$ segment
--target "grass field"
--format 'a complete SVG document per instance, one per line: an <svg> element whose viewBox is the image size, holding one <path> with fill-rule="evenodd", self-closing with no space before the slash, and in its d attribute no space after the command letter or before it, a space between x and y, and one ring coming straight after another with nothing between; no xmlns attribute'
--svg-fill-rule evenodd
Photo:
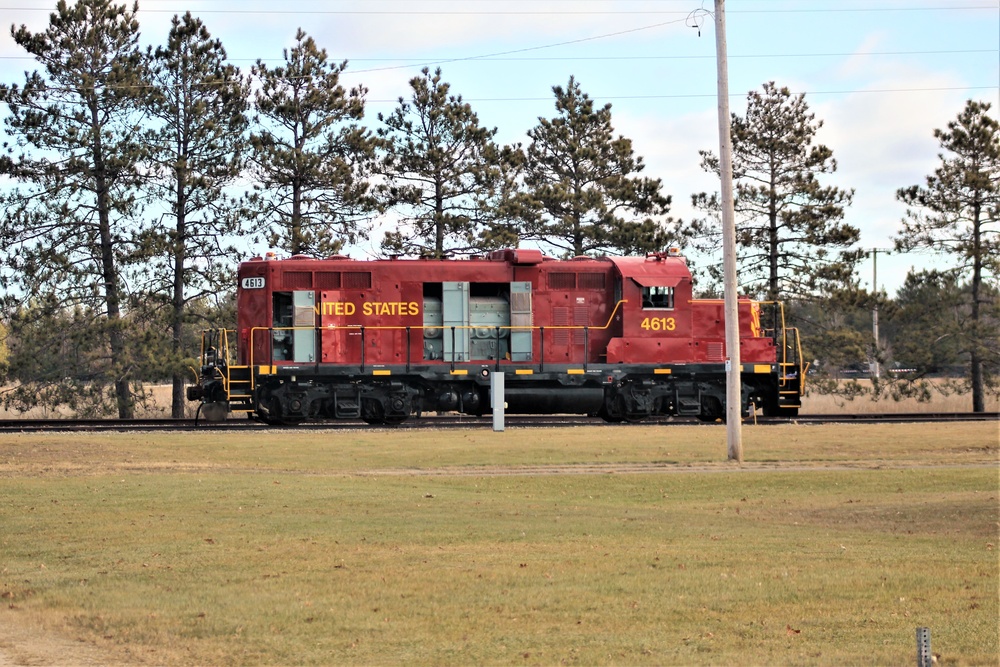
<svg viewBox="0 0 1000 667"><path fill-rule="evenodd" d="M78 646L78 664L295 665L914 664L916 627L930 627L939 665L996 665L1000 657L998 424L744 427L745 465L726 463L724 427L595 427L548 430L413 432L258 431L240 435L97 434L0 436L0 658L19 651L25 664L47 664L30 642L56 642L61 652Z"/></svg>

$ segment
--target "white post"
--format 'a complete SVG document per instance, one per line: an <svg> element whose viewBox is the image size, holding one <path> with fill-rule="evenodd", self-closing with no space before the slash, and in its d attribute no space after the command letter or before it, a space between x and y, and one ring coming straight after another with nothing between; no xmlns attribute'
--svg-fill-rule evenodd
<svg viewBox="0 0 1000 667"><path fill-rule="evenodd" d="M729 106L728 75L724 0L715 0L715 13L718 80L718 112L720 161L722 221L723 225L724 298L726 346L726 412L728 459L743 462L741 421L742 417L741 367L737 291L737 280L732 159L731 122Z"/></svg>
<svg viewBox="0 0 1000 667"><path fill-rule="evenodd" d="M491 374L490 384L491 388L491 403L493 418L493 431L498 432L504 431L505 390L504 388L505 382L503 372L495 372Z"/></svg>

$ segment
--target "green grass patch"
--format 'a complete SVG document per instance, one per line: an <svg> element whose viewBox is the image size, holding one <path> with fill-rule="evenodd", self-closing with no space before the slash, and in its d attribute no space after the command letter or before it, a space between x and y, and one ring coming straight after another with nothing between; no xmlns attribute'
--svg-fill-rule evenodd
<svg viewBox="0 0 1000 667"><path fill-rule="evenodd" d="M911 664L915 659L915 627L928 626L942 665L996 665L998 658L998 481L996 425L745 428L747 463L742 469L724 462L725 434L722 428L610 428L493 432L260 432L249 435L169 435L7 436L0 439L0 594L0 623L37 622L54 632L101 647L112 658L147 664L879 664ZM625 465L615 473L567 474L595 463ZM628 463L668 462L655 472L629 473ZM568 466L519 475L522 466Z"/></svg>

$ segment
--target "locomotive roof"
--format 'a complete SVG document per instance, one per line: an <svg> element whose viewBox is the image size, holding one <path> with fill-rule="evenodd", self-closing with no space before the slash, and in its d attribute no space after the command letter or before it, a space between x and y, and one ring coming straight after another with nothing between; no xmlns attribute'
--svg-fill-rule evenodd
<svg viewBox="0 0 1000 667"><path fill-rule="evenodd" d="M675 286L684 280L690 281L690 272L683 257L675 254L656 253L643 257L608 257L594 258L585 256L562 260L543 256L540 251L532 249L506 249L490 252L484 257L475 257L464 259L403 259L399 258L360 260L341 255L320 259L305 255L296 255L278 260L273 252L264 257L255 257L242 264L247 265L274 262L280 262L282 267L294 270L330 270L331 264L360 267L367 265L398 265L403 264L433 266L439 266L481 263L485 266L501 264L524 266L534 266L551 271L563 271L588 264L604 264L611 263L624 278L630 278L642 286Z"/></svg>
<svg viewBox="0 0 1000 667"><path fill-rule="evenodd" d="M685 279L690 280L690 272L684 258L679 256L667 256L658 254L645 257L613 257L609 258L624 278L630 278L643 286L676 286Z"/></svg>

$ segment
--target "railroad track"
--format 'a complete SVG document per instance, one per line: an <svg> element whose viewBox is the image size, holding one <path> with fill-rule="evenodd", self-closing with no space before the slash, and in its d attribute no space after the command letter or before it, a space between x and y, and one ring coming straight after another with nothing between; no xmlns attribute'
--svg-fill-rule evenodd
<svg viewBox="0 0 1000 667"><path fill-rule="evenodd" d="M324 422L313 422L292 426L275 427L247 419L233 419L219 423L181 419L94 420L46 419L0 420L0 433L51 432L100 432L212 430L217 431L249 430L272 431L277 429L290 430L364 430L378 428L397 430L429 429L492 429L492 416L481 417L445 415L413 418L397 426L375 427L358 420L343 420ZM951 422L968 421L1000 421L1000 412L984 413L931 413L804 415L794 418L761 418L744 420L745 424L769 425L784 424L873 423ZM505 419L505 427L520 428L599 426L610 428L630 427L630 424L609 424L600 419L574 415L558 416L540 416L508 415ZM693 418L675 417L671 418L652 418L635 423L639 425L688 425L719 426L721 422L705 423Z"/></svg>

